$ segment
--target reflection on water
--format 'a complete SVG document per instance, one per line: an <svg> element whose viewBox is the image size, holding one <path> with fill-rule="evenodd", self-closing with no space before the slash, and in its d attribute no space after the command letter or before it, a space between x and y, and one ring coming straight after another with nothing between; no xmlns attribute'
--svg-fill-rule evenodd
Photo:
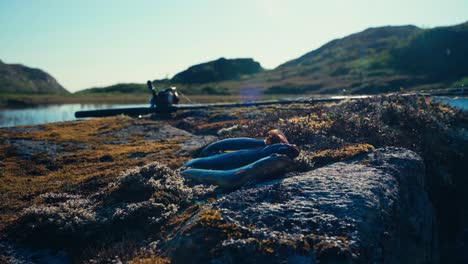
<svg viewBox="0 0 468 264"><path fill-rule="evenodd" d="M441 102L446 103L452 106L463 109L468 110L468 98L466 97L433 97L433 101L434 100Z"/></svg>
<svg viewBox="0 0 468 264"><path fill-rule="evenodd" d="M5 127L23 125L30 125L65 121L76 120L74 115L76 111L91 110L97 109L112 108L137 107L147 107L147 104L118 104L66 104L62 105L48 105L31 108L15 109L0 109L0 127Z"/></svg>
<svg viewBox="0 0 468 264"><path fill-rule="evenodd" d="M31 108L17 109L0 109L0 127L5 127L23 125L29 125L75 120L74 113L77 111L113 108L140 107L148 107L148 104L66 104L62 105L49 105ZM468 97L433 97L434 100L447 103L453 106L467 110L468 110Z"/></svg>

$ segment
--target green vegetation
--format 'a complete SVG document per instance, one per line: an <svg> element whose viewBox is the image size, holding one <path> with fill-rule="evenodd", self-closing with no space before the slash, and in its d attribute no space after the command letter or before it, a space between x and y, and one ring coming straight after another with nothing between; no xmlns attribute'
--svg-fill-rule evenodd
<svg viewBox="0 0 468 264"><path fill-rule="evenodd" d="M76 92L75 94L80 95L90 94L97 93L95 94L106 93L125 93L123 94L132 93L142 93L149 94L148 88L147 88L146 84L128 83L122 83L106 87L95 88L91 88Z"/></svg>
<svg viewBox="0 0 468 264"><path fill-rule="evenodd" d="M321 47L298 58L285 63L275 69L261 72L236 82L221 82L217 84L226 87L231 91L235 91L247 83L255 83L256 87L268 93L313 94L336 94L345 91L349 94L375 94L402 91L400 90L445 89L450 88L454 82L468 75L468 46L464 45L468 40L468 22L460 25L427 29L421 29L414 26L391 26L375 28L371 28L344 38L331 41ZM305 89L309 86L318 87L318 89Z"/></svg>
<svg viewBox="0 0 468 264"><path fill-rule="evenodd" d="M468 74L468 47L466 44L468 41L468 21L467 23L452 27L442 27L420 31L412 37L408 44L393 51L393 63L395 67L403 71L412 73L425 75L431 80L457 79Z"/></svg>
<svg viewBox="0 0 468 264"><path fill-rule="evenodd" d="M453 87L468 87L468 76L466 76L457 81L452 84Z"/></svg>

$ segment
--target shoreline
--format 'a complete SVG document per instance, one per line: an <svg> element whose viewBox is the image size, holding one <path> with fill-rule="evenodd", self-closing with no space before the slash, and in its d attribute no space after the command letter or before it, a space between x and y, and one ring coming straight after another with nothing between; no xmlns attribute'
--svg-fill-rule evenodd
<svg viewBox="0 0 468 264"><path fill-rule="evenodd" d="M57 95L9 94L0 94L0 110L7 109L18 109L31 108L46 105L82 104L147 104L150 98L150 94L137 93L135 94L98 94L76 95ZM242 98L238 95L189 95L188 99L181 97L181 104L194 103L230 103L253 100L251 101L276 100L290 98L297 98L301 96L297 94L270 94L249 98ZM468 91L460 92L437 92L427 93L423 91L419 92L410 92L412 93L427 96L462 97L468 97ZM304 94L303 96L321 98L341 96L360 96L352 94ZM379 96L371 94L362 96Z"/></svg>

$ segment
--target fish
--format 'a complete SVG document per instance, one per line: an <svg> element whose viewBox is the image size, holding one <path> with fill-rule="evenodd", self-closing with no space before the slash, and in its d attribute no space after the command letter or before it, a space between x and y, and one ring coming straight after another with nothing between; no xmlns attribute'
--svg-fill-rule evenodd
<svg viewBox="0 0 468 264"><path fill-rule="evenodd" d="M187 169L180 172L180 175L197 183L213 184L226 189L235 188L240 186L251 180L259 180L271 177L285 172L293 167L294 163L291 158L286 155L274 153L247 165L235 169L227 170L222 170L192 169Z"/></svg>
<svg viewBox="0 0 468 264"><path fill-rule="evenodd" d="M283 154L287 156L292 159L296 158L299 154L300 150L297 146L289 144L284 144L280 144L268 145L261 148L240 150L232 152L205 157L193 159L189 161L184 164L185 167L190 167L202 169L227 170L237 168L251 163L255 161L268 156L274 153Z"/></svg>
<svg viewBox="0 0 468 264"><path fill-rule="evenodd" d="M213 143L204 148L200 154L201 157L211 156L212 155L231 150L238 150L256 148L263 147L266 145L265 140L261 139L257 139L244 137L238 138L230 138L221 140Z"/></svg>
<svg viewBox="0 0 468 264"><path fill-rule="evenodd" d="M209 156L223 152L228 151L247 149L258 148L273 144L282 143L288 144L288 141L282 132L277 129L269 130L267 137L264 139L259 139L244 137L224 139L213 143L204 148L200 154L200 157L204 157Z"/></svg>

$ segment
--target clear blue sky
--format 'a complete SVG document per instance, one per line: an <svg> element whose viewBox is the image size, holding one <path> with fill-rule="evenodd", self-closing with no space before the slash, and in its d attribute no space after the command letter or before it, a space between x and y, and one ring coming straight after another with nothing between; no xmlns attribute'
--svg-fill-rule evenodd
<svg viewBox="0 0 468 264"><path fill-rule="evenodd" d="M195 64L219 58L251 57L258 61L266 68L271 68L319 47L332 39L341 37L375 26L412 24L422 27L430 27L462 23L468 19L468 0L390 0L243 0L227 1L219 0L166 0L0 0L0 60L9 63L18 63L43 69L54 76L61 84L71 91L123 82L144 82L149 79L169 77Z"/></svg>

